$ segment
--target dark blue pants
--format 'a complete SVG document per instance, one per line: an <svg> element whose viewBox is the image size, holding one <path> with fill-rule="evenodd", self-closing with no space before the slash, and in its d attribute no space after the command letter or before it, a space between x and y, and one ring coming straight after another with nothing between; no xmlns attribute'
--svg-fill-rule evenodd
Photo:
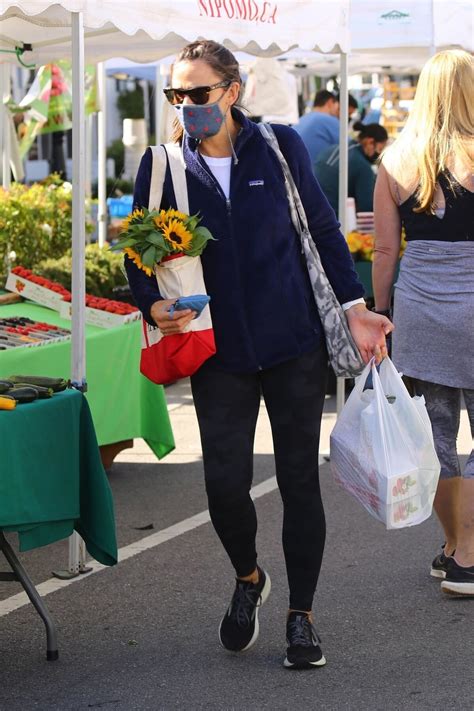
<svg viewBox="0 0 474 711"><path fill-rule="evenodd" d="M255 509L249 493L252 484L254 436L261 395L264 399L271 424L277 477L284 508L283 525L283 545L289 584L291 609L311 610L322 560L325 538L325 520L319 485L318 457L320 426L326 390L327 354L324 347L316 351L257 373L239 374L220 372L204 367L190 379L201 435L206 487L212 523L239 577L251 575L257 564L256 539L257 522Z"/></svg>

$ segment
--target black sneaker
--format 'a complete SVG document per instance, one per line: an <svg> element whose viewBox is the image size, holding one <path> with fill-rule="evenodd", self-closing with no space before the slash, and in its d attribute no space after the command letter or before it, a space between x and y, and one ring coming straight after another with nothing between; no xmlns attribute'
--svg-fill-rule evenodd
<svg viewBox="0 0 474 711"><path fill-rule="evenodd" d="M301 669L305 669L322 666L326 664L326 660L320 647L320 640L315 629L311 622L308 614L303 612L293 611L288 616L286 632L288 646L284 666L288 668Z"/></svg>
<svg viewBox="0 0 474 711"><path fill-rule="evenodd" d="M465 597L474 597L474 566L466 567L460 566L453 557L447 559L447 565L446 578L442 581L441 586L442 591L452 596Z"/></svg>
<svg viewBox="0 0 474 711"><path fill-rule="evenodd" d="M219 629L219 638L223 647L230 651L244 651L250 648L258 638L259 632L258 613L259 607L267 600L271 587L270 576L258 566L259 576L259 582L255 584L236 579L236 587L229 607L221 622Z"/></svg>
<svg viewBox="0 0 474 711"><path fill-rule="evenodd" d="M444 554L445 543L442 546L442 552L434 558L431 565L430 576L437 578L446 578L446 574L448 557Z"/></svg>

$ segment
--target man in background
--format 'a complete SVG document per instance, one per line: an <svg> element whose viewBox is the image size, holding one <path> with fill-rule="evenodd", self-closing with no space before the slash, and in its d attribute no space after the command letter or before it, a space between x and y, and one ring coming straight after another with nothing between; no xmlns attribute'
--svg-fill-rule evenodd
<svg viewBox="0 0 474 711"><path fill-rule="evenodd" d="M337 97L329 91L325 90L321 90L316 93L314 100L312 111L302 116L297 124L293 127L303 140L310 155L312 164L314 165L315 160L324 149L339 142L339 102Z"/></svg>
<svg viewBox="0 0 474 711"><path fill-rule="evenodd" d="M316 93L312 111L302 116L299 122L293 126L303 140L310 155L313 165L321 153L329 147L339 143L339 120L340 106L339 97L327 90L321 90ZM352 115L359 109L356 99L349 93L348 98L348 112L350 121Z"/></svg>

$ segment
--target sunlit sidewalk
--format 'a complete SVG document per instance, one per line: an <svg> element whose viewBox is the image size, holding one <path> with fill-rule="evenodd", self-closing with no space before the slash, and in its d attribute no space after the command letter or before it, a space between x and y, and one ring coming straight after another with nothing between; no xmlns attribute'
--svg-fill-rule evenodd
<svg viewBox="0 0 474 711"><path fill-rule="evenodd" d="M197 461L201 458L201 451L198 426L194 409L189 380L186 379L167 387L165 391L176 444L175 450L165 457L167 462L186 463ZM321 430L320 451L321 458L329 456L329 446L330 434L336 421L336 396L327 396L323 414ZM270 425L264 403L262 398L255 440L255 454L271 454L273 451ZM141 463L156 462L156 457L143 439L135 439L133 448L124 450L116 457L115 462ZM473 445L467 413L464 407L461 414L461 424L458 439L458 454L463 455L470 455Z"/></svg>

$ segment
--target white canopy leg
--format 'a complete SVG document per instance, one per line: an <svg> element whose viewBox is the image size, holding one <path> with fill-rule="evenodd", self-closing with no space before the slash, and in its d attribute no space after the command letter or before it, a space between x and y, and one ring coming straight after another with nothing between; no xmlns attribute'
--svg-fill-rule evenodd
<svg viewBox="0 0 474 711"><path fill-rule="evenodd" d="M106 78L105 63L103 61L97 65L97 71L99 95L99 103L100 109L98 113L98 243L100 248L105 245L107 234L107 221L106 182L107 170L106 145L107 141L106 134L106 123L107 119L106 110L107 101L106 92Z"/></svg>
<svg viewBox="0 0 474 711"><path fill-rule="evenodd" d="M73 172L72 211L72 344L71 379L74 386L81 390L85 390L85 203L85 123L84 100L84 41L83 18L82 13L72 13L72 21L73 69L72 75L73 113L73 141L72 150Z"/></svg>
<svg viewBox="0 0 474 711"><path fill-rule="evenodd" d="M3 183L4 170L3 168L4 146L4 140L6 129L6 112L4 108L3 102L4 90L4 65L0 65L0 175Z"/></svg>
<svg viewBox="0 0 474 711"><path fill-rule="evenodd" d="M5 103L10 97L10 76L11 68L9 63L0 64L0 98L1 104L0 108L1 118L1 125L0 129L2 134L0 147L2 164L2 185L4 189L9 189L11 180L10 163L10 119L8 110Z"/></svg>
<svg viewBox="0 0 474 711"><path fill-rule="evenodd" d="M80 391L86 391L85 364L85 163L85 122L84 99L84 40L83 13L72 13L72 57L73 139L72 153L73 167L72 222L72 337L71 383ZM62 578L73 577L85 571L85 544L77 533L73 533L69 540L69 562L68 571L61 571L54 574Z"/></svg>
<svg viewBox="0 0 474 711"><path fill-rule="evenodd" d="M156 67L155 80L155 101L154 105L155 119L155 123L154 127L155 131L155 141L156 145L160 145L161 127L161 122L164 97L163 93L164 83L163 72L164 68L158 64Z"/></svg>
<svg viewBox="0 0 474 711"><path fill-rule="evenodd" d="M344 236L346 236L347 221L346 220L347 197L348 187L348 65L346 53L341 53L340 58L340 150L339 173L339 213L338 218L341 224L341 230ZM345 379L341 377L337 377L336 400L336 409L338 415L341 411L345 401Z"/></svg>

